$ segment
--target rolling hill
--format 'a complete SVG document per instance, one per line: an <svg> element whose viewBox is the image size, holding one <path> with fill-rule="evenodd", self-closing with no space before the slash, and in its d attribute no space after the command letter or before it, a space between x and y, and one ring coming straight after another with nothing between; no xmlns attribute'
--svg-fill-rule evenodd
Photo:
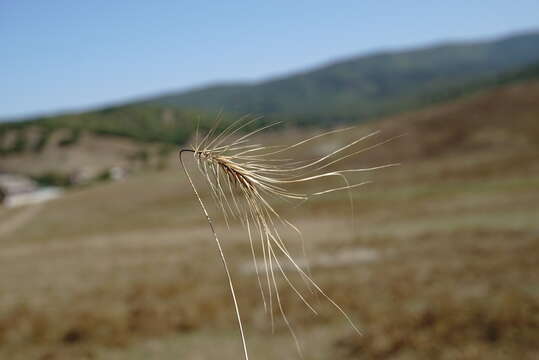
<svg viewBox="0 0 539 360"><path fill-rule="evenodd" d="M102 135L124 136L145 142L165 142L175 144L185 143L193 131L196 118L200 121L202 128L210 126L218 112L222 111L226 121L240 115L251 113L264 115L266 122L279 120L291 125L307 125L332 126L340 122L357 122L406 110L420 109L431 104L451 100L480 90L514 82L537 78L539 65L539 33L535 32L483 43L453 43L400 52L387 52L345 60L311 71L253 84L219 85L201 89L167 95L86 112L27 119L23 121L0 123L0 155L8 155L24 148L24 129L29 126L39 127L45 135L57 129L71 129L75 131L87 131ZM14 131L20 133L16 141L6 141Z"/></svg>
<svg viewBox="0 0 539 360"><path fill-rule="evenodd" d="M539 60L539 32L511 36L487 42L451 43L404 51L390 51L352 58L308 71L253 84L221 84L191 91L173 93L151 99L146 103L214 111L222 110L238 114L251 113L260 113L265 115L301 119L306 122L327 122L359 120L400 110L416 107L423 102L428 95L468 84L480 82L527 65Z"/></svg>

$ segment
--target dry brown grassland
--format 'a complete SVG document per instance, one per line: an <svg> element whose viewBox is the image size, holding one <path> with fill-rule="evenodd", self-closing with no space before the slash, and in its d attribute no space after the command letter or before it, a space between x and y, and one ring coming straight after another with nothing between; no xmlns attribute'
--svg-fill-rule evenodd
<svg viewBox="0 0 539 360"><path fill-rule="evenodd" d="M379 128L387 138L404 132L408 134L345 165L360 167L400 161L403 165L364 176L375 183L352 193L356 204L355 232L351 231L346 193L333 193L295 209L280 201L274 206L303 230L314 279L362 328L366 335L358 337L335 309L313 294L305 293L320 311L318 317L309 312L284 281L280 282L282 302L303 346L305 359L536 359L539 355L539 161L539 84L533 83L501 89L456 103L371 123L299 151L295 156L306 159ZM65 197L46 204L23 224L0 235L0 359L237 359L241 357L234 315L223 272L204 219L180 169L140 175L127 180L69 192ZM244 230L235 222L229 230L220 221L218 228L234 277L253 359L298 359L292 339L277 313L274 334L264 310L250 262L250 249ZM307 138L311 131L289 130L283 134L270 133L259 138L267 144L292 142L300 135ZM26 209L0 209L0 225L20 215ZM302 262L300 243L289 233L291 248Z"/></svg>

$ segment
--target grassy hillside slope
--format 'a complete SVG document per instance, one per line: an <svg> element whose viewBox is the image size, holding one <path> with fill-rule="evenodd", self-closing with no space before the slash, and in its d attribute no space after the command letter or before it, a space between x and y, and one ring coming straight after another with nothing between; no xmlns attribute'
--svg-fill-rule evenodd
<svg viewBox="0 0 539 360"><path fill-rule="evenodd" d="M97 134L123 136L146 142L158 141L172 143L184 143L194 130L197 118L204 124L206 120L211 122L214 118L201 112L196 112L165 108L157 106L127 105L107 108L94 111L32 119L25 121L0 124L0 135L11 129L18 129L30 126L39 127L45 131L59 129L70 129L90 131Z"/></svg>
<svg viewBox="0 0 539 360"><path fill-rule="evenodd" d="M215 115L149 106L131 105L104 109L78 114L72 114L35 119L29 121L0 124L0 172L17 172L40 177L51 177L64 178L75 173L83 171L97 176L110 167L119 166L131 170L145 167L162 168L167 166L170 153L177 145L185 143L194 132L198 121L202 129L208 128L215 119Z"/></svg>

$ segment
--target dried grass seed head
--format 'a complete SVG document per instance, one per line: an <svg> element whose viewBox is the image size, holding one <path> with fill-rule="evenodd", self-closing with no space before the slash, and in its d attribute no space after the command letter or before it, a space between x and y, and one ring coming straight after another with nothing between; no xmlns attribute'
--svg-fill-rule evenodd
<svg viewBox="0 0 539 360"><path fill-rule="evenodd" d="M284 259L292 264L309 288L313 289L327 299L346 319L357 333L361 333L345 311L336 303L314 282L307 269L301 268L293 258L279 232L279 227L283 225L291 228L301 236L300 230L278 213L270 203L270 197L296 201L306 201L312 197L338 191L348 190L365 185L367 181L352 184L346 175L389 167L398 164L390 164L368 168L356 168L328 171L328 169L345 160L381 145L391 140L382 141L370 146L357 148L358 144L378 134L378 132L371 133L338 148L328 154L310 161L293 161L282 156L303 145L330 135L351 130L352 128L335 129L313 136L288 146L266 146L259 144L250 144L254 135L277 124L277 122L240 135L241 131L260 119L244 117L232 123L219 133L215 135L220 119L200 141L197 127L196 143L191 148L180 151L180 160L182 152L191 152L201 173L207 181L213 198L223 214L228 226L230 217L239 219L247 231L260 292L265 309L269 312L273 328L273 311L275 304L292 335L301 354L301 349L293 329L287 318L280 299L275 273L277 271L308 308L315 313L316 311L303 295L298 286L291 281L280 262ZM211 220L194 184L184 166L186 173L211 227L227 274L242 338L245 358L249 359L238 305L227 264ZM344 181L342 186L326 189L312 193L298 193L289 189L291 185L312 182L330 177L334 177ZM259 271L258 261L262 262L263 275ZM350 202L353 212L353 202L350 195Z"/></svg>

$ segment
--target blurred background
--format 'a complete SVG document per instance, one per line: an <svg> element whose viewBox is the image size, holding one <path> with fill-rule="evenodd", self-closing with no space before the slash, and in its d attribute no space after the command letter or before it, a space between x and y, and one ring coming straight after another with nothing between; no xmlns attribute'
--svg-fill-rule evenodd
<svg viewBox="0 0 539 360"><path fill-rule="evenodd" d="M401 166L365 173L355 180L374 182L352 192L355 207L353 225L347 193L333 192L296 207L278 201L271 204L303 232L307 256L295 232L281 230L300 264L309 263L314 280L351 316L365 334L360 337L326 299L309 291L290 267L284 269L320 314L310 312L281 276L276 276L282 303L307 359L539 359L539 55L539 2L476 1L453 1L447 4L410 1L285 2L7 1L0 1L1 84L0 100L0 359L240 359L242 351L226 279L207 223L177 161L177 150L192 143L196 122L206 132L220 114L224 125L243 115L263 115L257 127L277 121L281 124L255 136L255 143L288 145L327 130L354 125L353 129L305 144L290 155L297 160L313 159L379 129L379 134L358 145L357 149L373 148L340 163L338 168L359 168L398 162ZM234 220L227 229L216 208L211 206L235 282L252 359L300 359L293 340L276 306L273 326L259 292L246 231ZM202 195L209 205L212 199L205 190ZM317 185L322 189L336 185L328 182Z"/></svg>

